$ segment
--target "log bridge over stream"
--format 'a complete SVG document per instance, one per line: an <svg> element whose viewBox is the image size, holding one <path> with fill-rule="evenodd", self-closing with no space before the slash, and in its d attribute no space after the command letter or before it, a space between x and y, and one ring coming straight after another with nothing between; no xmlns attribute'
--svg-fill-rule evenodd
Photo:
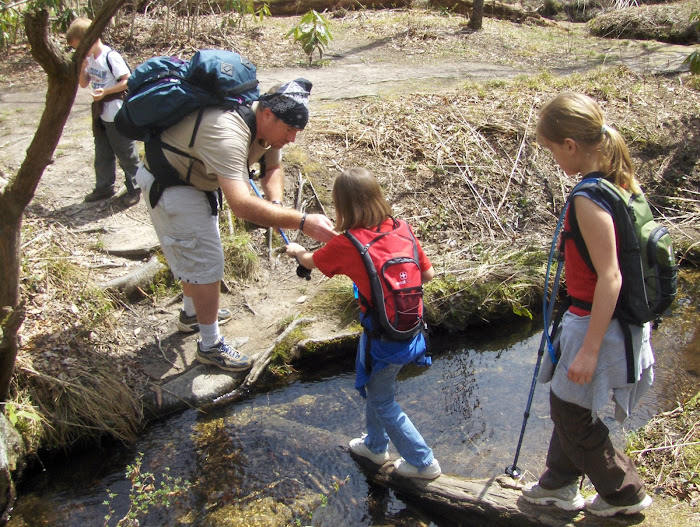
<svg viewBox="0 0 700 527"><path fill-rule="evenodd" d="M511 527L560 527L577 525L595 527L602 527L636 525L644 521L644 516L639 514L609 518L602 518L576 511L568 512L552 506L539 506L528 503L521 496L522 483L504 474L488 479L470 479L444 474L433 480L407 478L396 475L392 459L380 467L365 458L356 455L348 450L353 458L362 469L369 482L394 490L401 498L426 508L435 510L440 515L463 526Z"/></svg>

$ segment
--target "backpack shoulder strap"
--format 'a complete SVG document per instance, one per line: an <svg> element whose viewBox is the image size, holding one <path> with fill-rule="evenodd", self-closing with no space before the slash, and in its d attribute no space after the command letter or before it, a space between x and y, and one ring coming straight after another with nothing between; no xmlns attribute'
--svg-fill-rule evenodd
<svg viewBox="0 0 700 527"><path fill-rule="evenodd" d="M114 75L113 68L109 59L109 55L115 50L110 49L107 54L105 58L108 68L113 77L114 77Z"/></svg>
<svg viewBox="0 0 700 527"><path fill-rule="evenodd" d="M246 105L238 105L235 110L247 125L251 132L251 145L255 139L257 132L257 124L256 115L250 106Z"/></svg>
<svg viewBox="0 0 700 527"><path fill-rule="evenodd" d="M376 301L374 289L375 286L382 287L378 282L378 274L374 264L368 252L371 242L364 246L348 229L342 234L348 238L353 245L358 250L368 275L370 285L371 299L366 299L358 289L358 298L367 311L372 314L374 328L374 332L378 332L378 317L373 306L376 305Z"/></svg>
<svg viewBox="0 0 700 527"><path fill-rule="evenodd" d="M251 137L250 144L252 144L255 139L257 131L257 123L255 113L248 105L236 105L233 109L243 120L251 131ZM189 145L191 149L194 145L195 139L206 107L202 106L198 111Z"/></svg>
<svg viewBox="0 0 700 527"><path fill-rule="evenodd" d="M576 215L575 202L574 197L582 191L587 190L592 190L597 191L600 187L600 178L587 178L575 186L568 198L569 214L569 220L570 230L564 230L562 233L562 239L573 239L577 249L586 264L592 272L596 272L591 259L580 229ZM604 199L606 199L604 192L596 192Z"/></svg>

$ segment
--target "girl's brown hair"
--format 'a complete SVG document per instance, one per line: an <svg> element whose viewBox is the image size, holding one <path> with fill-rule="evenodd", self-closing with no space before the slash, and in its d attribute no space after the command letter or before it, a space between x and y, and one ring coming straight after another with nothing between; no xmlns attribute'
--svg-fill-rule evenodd
<svg viewBox="0 0 700 527"><path fill-rule="evenodd" d="M558 95L547 103L540 111L536 132L538 137L557 144L563 143L568 137L582 146L592 149L597 149L601 157L602 167L607 179L619 187L635 193L641 192L635 176L633 164L626 144L620 133L605 123L605 116L596 101L582 94L569 92Z"/></svg>
<svg viewBox="0 0 700 527"><path fill-rule="evenodd" d="M352 228L362 227L367 228L376 227L392 214L391 206L386 200L376 179L364 168L349 168L336 177L333 187L332 196L336 211L336 229L339 233Z"/></svg>

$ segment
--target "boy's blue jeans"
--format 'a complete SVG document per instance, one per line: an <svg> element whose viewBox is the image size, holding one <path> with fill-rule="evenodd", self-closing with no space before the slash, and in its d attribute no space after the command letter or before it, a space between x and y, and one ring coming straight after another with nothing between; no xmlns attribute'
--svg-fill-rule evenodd
<svg viewBox="0 0 700 527"><path fill-rule="evenodd" d="M396 377L402 365L390 364L381 370L373 370L369 381L365 388L367 393L366 408L366 416L367 436L364 441L369 450L375 453L381 453L387 450L389 440L391 440L399 453L407 462L417 467L423 467L432 463L433 453L406 414L395 400Z"/></svg>

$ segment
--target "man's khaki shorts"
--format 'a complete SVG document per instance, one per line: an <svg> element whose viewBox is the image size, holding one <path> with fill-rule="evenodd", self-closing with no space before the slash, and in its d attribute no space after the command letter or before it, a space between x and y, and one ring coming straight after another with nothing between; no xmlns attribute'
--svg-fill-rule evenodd
<svg viewBox="0 0 700 527"><path fill-rule="evenodd" d="M151 208L149 194L154 177L142 164L136 174L135 178L139 186L143 191L143 196L166 259L175 278L191 284L209 284L222 280L224 270L224 258L218 225L218 216L212 215L212 209L205 193L190 186L177 186L166 188L154 208Z"/></svg>

